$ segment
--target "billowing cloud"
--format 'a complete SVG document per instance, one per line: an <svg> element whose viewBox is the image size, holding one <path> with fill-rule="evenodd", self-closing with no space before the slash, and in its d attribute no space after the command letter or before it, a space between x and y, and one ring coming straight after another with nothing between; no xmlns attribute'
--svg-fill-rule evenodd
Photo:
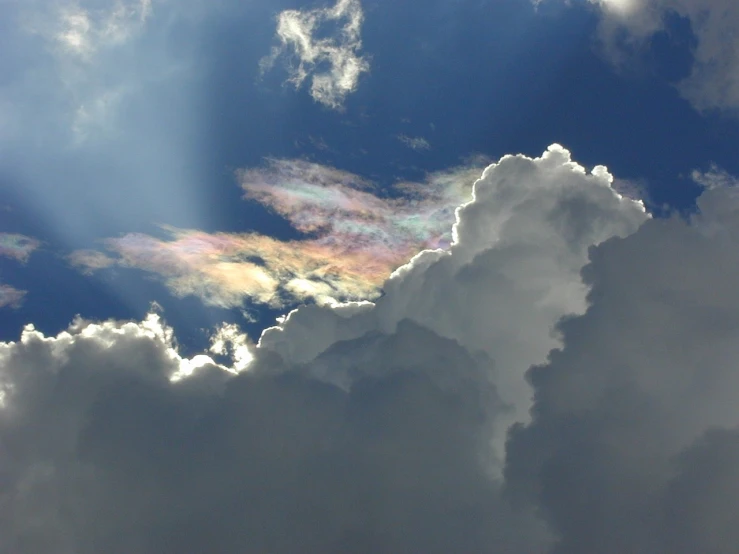
<svg viewBox="0 0 739 554"><path fill-rule="evenodd" d="M399 268L383 286L384 294L372 307L361 304L345 306L340 309L314 306L297 309L278 326L264 332L259 343L261 348L273 350L294 363L307 363L336 341L356 338L373 330L392 333L399 321L409 318L441 336L452 339L473 353L482 353L494 362L496 386L511 410L497 419L503 429L513 421L526 420L531 392L523 377L530 366L544 361L549 350L560 345L551 330L562 316L584 312L587 288L580 279L580 271L587 262L589 248L616 235L621 237L634 231L647 217L641 204L616 193L612 187L613 178L602 165L589 172L571 160L569 151L554 144L539 158L508 155L486 169L474 187L474 200L459 208L453 233L454 243L449 250L423 251L409 264Z"/></svg>
<svg viewBox="0 0 739 554"><path fill-rule="evenodd" d="M173 332L154 314L142 322L76 322L54 338L27 327L18 341L0 344L0 552L54 553L303 552L511 553L582 552L652 552L656 549L611 548L636 545L652 520L642 511L645 491L660 490L659 464L667 451L681 452L659 504L674 508L660 521L675 532L667 552L726 552L736 496L730 494L738 456L734 431L703 432L709 423L726 424L735 418L734 305L720 303L733 289L738 264L722 250L736 241L732 199L708 192L695 222L649 221L641 205L616 193L604 166L587 172L556 144L540 157L508 156L487 168L475 184L473 199L459 208L449 250L427 250L393 273L376 302L300 307L263 335L257 348L232 325L216 331L210 351L188 360L178 353ZM508 424L525 416L532 392L523 376L531 364L545 364L550 348L562 347L546 371L537 369L531 377L536 395L533 421L514 432L507 454L503 447ZM330 204L337 219L362 213L353 192L366 192L357 183L346 202ZM276 211L291 204L293 192L273 200ZM320 195L308 202L312 213L326 205Z"/></svg>
<svg viewBox="0 0 739 554"><path fill-rule="evenodd" d="M305 10L285 10L278 15L276 33L280 45L273 48L271 54L260 61L262 73L272 68L276 60L284 55L297 57L297 64L288 63L289 81L298 89L309 78L310 92L314 100L330 108L336 109L341 108L347 95L356 90L360 76L369 70L369 60L361 55L361 29L364 16L360 0L338 0L334 6ZM325 36L325 27L339 25L338 30Z"/></svg>
<svg viewBox="0 0 739 554"><path fill-rule="evenodd" d="M529 377L535 392L532 424L516 429L509 444L507 476L510 489L540 505L560 538L553 554L667 553L684 554L702 552L725 554L735 552L739 534L735 520L739 509L739 406L735 400L739 394L739 296L735 286L739 271L736 241L739 236L739 192L736 188L716 187L706 191L699 200L699 213L688 219L651 220L629 238L609 241L594 249L583 275L591 288L589 309L583 316L564 321L558 326L565 346L551 354L547 363L531 370Z"/></svg>
<svg viewBox="0 0 739 554"><path fill-rule="evenodd" d="M16 260L22 263L26 262L34 250L40 246L40 241L24 235L11 233L0 233L0 257L8 257Z"/></svg>
<svg viewBox="0 0 739 554"><path fill-rule="evenodd" d="M72 263L86 271L94 271L114 264L141 269L160 275L177 296L196 295L209 304L228 307L241 305L245 300L277 306L313 299L319 302L374 298L389 274L423 249L447 248L451 242L455 208L470 198L472 184L481 172L481 163L474 161L469 165L431 174L424 183L398 183L392 191L393 196L380 196L374 185L358 176L332 168L299 160L268 160L265 167L237 172L247 198L258 201L283 216L298 230L308 235L304 240L282 241L253 233L208 233L167 227L165 239L139 234L131 234L106 241L107 248L116 258L97 252L83 251L72 254Z"/></svg>
<svg viewBox="0 0 739 554"><path fill-rule="evenodd" d="M411 137L404 134L400 134L397 139L410 148L417 151L429 150L431 147L430 143L426 139L422 137Z"/></svg>
<svg viewBox="0 0 739 554"><path fill-rule="evenodd" d="M178 353L173 332L154 314L142 322L74 322L66 332L48 337L28 326L18 341L0 344L0 552L53 553L302 552L439 552L583 554L734 554L739 538L735 515L739 512L739 339L739 252L739 190L727 179L711 181L690 218L649 219L640 204L613 191L613 179L602 165L587 172L556 144L540 157L508 156L487 168L475 185L473 199L458 209L451 248L422 252L391 276L377 302L300 307L266 332L256 347L233 325L215 331L210 351L188 360ZM350 201L341 210L358 213ZM289 198L273 202L278 211ZM525 417L533 397L530 422Z"/></svg>
<svg viewBox="0 0 739 554"><path fill-rule="evenodd" d="M739 25L739 4L731 0L588 0L600 7L603 16L601 34L609 53L617 63L625 63L623 47L623 31L627 31L630 44L641 46L656 33L664 28L664 18L671 14L676 14L689 20L697 41L690 75L677 84L683 96L699 110L724 109L736 113L739 108L739 44L734 31Z"/></svg>
<svg viewBox="0 0 739 554"><path fill-rule="evenodd" d="M0 283L0 308L10 307L11 308L16 308L20 306L27 292L27 291L20 290L6 284Z"/></svg>

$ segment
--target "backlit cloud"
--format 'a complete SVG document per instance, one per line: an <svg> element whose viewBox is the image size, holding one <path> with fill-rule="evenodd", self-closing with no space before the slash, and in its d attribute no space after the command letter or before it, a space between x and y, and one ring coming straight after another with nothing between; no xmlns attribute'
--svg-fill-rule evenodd
<svg viewBox="0 0 739 554"><path fill-rule="evenodd" d="M483 170L481 161L447 171L430 174L424 183L399 183L392 189L393 196L381 196L373 184L358 176L332 168L299 160L274 160L268 160L265 167L239 171L238 178L247 198L261 203L284 217L298 230L308 235L302 240L282 241L253 233L212 233L167 227L163 229L168 237L160 238L139 234L131 234L106 241L107 249L115 258L99 252L83 251L71 254L72 263L88 272L115 265L141 269L159 275L176 295L197 295L208 304L227 307L238 306L247 301L279 306L311 299L320 302L374 298L389 274L423 249L447 248L451 243L455 209L470 198L473 183Z"/></svg>
<svg viewBox="0 0 739 554"><path fill-rule="evenodd" d="M314 100L330 108L341 108L347 95L356 89L361 75L369 70L369 60L361 55L361 30L364 14L359 0L338 0L334 6L307 10L285 10L278 15L276 33L280 45L273 48L271 54L260 61L261 72L268 71L281 56L296 57L297 64L288 59L289 82L299 89L308 78L310 85L310 92ZM325 27L339 25L338 30L325 36Z"/></svg>
<svg viewBox="0 0 739 554"><path fill-rule="evenodd" d="M300 307L264 333L257 348L233 325L215 331L210 350L188 359L179 353L173 330L154 314L139 322L76 320L66 331L50 337L28 325L17 341L0 343L0 551L51 554L223 552L293 554L364 552L519 554L656 552L732 554L736 544L737 437L734 430L711 427L737 425L736 319L736 209L735 191L708 190L695 221L650 221L641 204L613 191L611 174L601 165L587 171L555 144L540 157L508 156L489 166L475 184L473 198L456 211L452 246L420 253L389 278L377 302ZM361 215L355 196L334 212ZM525 424L534 391L533 420ZM326 205L319 194L310 209ZM511 423L518 422L508 442L506 434Z"/></svg>

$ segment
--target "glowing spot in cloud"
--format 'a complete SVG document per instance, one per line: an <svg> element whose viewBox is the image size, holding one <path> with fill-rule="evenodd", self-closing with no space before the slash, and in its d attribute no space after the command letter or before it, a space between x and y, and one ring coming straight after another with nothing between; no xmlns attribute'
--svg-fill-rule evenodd
<svg viewBox="0 0 739 554"><path fill-rule="evenodd" d="M207 304L226 307L241 306L245 300L277 307L308 300L327 303L376 297L382 284L393 271L423 249L447 248L451 243L455 208L470 198L472 185L482 172L483 160L473 160L469 165L429 175L425 183L399 183L392 190L395 196L378 196L373 184L354 174L300 160L268 160L266 167L241 171L238 176L247 198L260 202L284 217L299 231L309 235L303 240L281 241L254 233L214 233L165 227L166 239L140 234L130 234L106 241L107 248L116 258L84 250L71 256L74 264L87 271L94 271L114 263L119 266L137 268L159 275L175 295L197 295Z"/></svg>
<svg viewBox="0 0 739 554"><path fill-rule="evenodd" d="M276 60L288 51L299 59L297 66L288 64L290 75L288 81L298 88L310 77L311 85L311 96L318 102L335 109L341 108L347 95L356 89L360 75L369 70L369 61L358 54L362 45L360 36L363 19L363 12L359 0L338 0L335 6L303 11L297 10L285 10L278 15L276 33L281 45L273 48L271 54L259 61L262 74L272 68ZM321 38L320 34L325 26L337 23L343 26L334 35Z"/></svg>
<svg viewBox="0 0 739 554"><path fill-rule="evenodd" d="M20 234L4 233L0 233L0 256L9 257L23 263L27 261L33 251L37 249L41 243L37 240Z"/></svg>

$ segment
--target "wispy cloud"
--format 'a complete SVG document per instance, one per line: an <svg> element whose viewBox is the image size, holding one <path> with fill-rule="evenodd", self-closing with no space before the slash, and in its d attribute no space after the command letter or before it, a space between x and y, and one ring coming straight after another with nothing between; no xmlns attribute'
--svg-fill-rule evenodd
<svg viewBox="0 0 739 554"><path fill-rule="evenodd" d="M397 137L403 144L416 151L429 150L431 146L429 142L425 138L421 137L412 137L402 134Z"/></svg>
<svg viewBox="0 0 739 554"><path fill-rule="evenodd" d="M285 10L278 15L276 34L280 44L272 49L272 53L259 61L262 73L271 69L277 59L287 54L297 57L297 65L288 62L289 81L298 89L309 78L311 96L318 102L330 108L338 109L343 106L346 96L356 90L361 74L369 70L369 60L361 55L361 31L363 12L359 0L338 0L335 6L308 10ZM340 23L340 29L332 35L322 36L325 26Z"/></svg>
<svg viewBox="0 0 739 554"><path fill-rule="evenodd" d="M229 307L241 305L245 300L277 306L309 300L332 303L337 300L375 298L385 279L397 268L421 250L448 247L451 242L455 208L470 198L472 184L481 174L483 160L474 160L468 165L432 174L422 183L398 183L388 195L380 195L374 184L356 175L333 168L300 160L272 160L263 167L239 171L238 178L247 198L261 203L287 219L295 229L308 235L304 240L282 241L252 233L214 233L165 227L165 239L141 234L130 234L106 241L106 248L115 258L98 252L84 251L74 253L71 258L74 264L85 271L94 271L113 264L144 270L159 275L175 295L197 295L208 304Z"/></svg>
<svg viewBox="0 0 739 554"><path fill-rule="evenodd" d="M26 294L26 292L5 284L0 283L0 308L10 307L11 308L18 308L22 302Z"/></svg>
<svg viewBox="0 0 739 554"><path fill-rule="evenodd" d="M689 20L696 39L691 74L677 83L678 90L697 110L725 109L736 113L739 108L739 41L736 37L735 30L739 24L739 3L729 0L588 0L600 8L602 16L600 34L609 56L618 64L628 64L628 55L623 46L640 48L648 44L650 38L665 28L665 18L670 14L676 14Z"/></svg>
<svg viewBox="0 0 739 554"><path fill-rule="evenodd" d="M12 258L22 263L26 262L34 250L41 246L39 241L30 237L21 234L5 233L0 233L0 256Z"/></svg>

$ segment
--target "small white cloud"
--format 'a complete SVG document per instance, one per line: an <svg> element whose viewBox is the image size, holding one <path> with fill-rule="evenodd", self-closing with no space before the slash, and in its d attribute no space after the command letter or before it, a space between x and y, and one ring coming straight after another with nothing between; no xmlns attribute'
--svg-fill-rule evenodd
<svg viewBox="0 0 739 554"><path fill-rule="evenodd" d="M297 65L288 64L289 80L297 89L310 77L310 92L314 100L330 108L339 109L343 106L346 96L356 90L361 74L369 70L369 61L360 55L361 47L361 28L364 16L359 0L338 0L335 6L302 11L298 10L285 10L278 15L276 32L280 45L273 48L271 54L259 61L262 74L272 68L276 60L287 53L295 56L298 61ZM330 36L322 37L323 26L341 23L339 30Z"/></svg>
<svg viewBox="0 0 739 554"><path fill-rule="evenodd" d="M736 177L730 174L726 171L713 164L712 164L708 171L695 170L691 173L691 177L694 182L708 189L723 188L735 186L739 181Z"/></svg>
<svg viewBox="0 0 739 554"><path fill-rule="evenodd" d="M431 147L430 143L426 139L422 137L411 137L404 134L400 134L397 139L410 148L417 151L429 150Z"/></svg>

